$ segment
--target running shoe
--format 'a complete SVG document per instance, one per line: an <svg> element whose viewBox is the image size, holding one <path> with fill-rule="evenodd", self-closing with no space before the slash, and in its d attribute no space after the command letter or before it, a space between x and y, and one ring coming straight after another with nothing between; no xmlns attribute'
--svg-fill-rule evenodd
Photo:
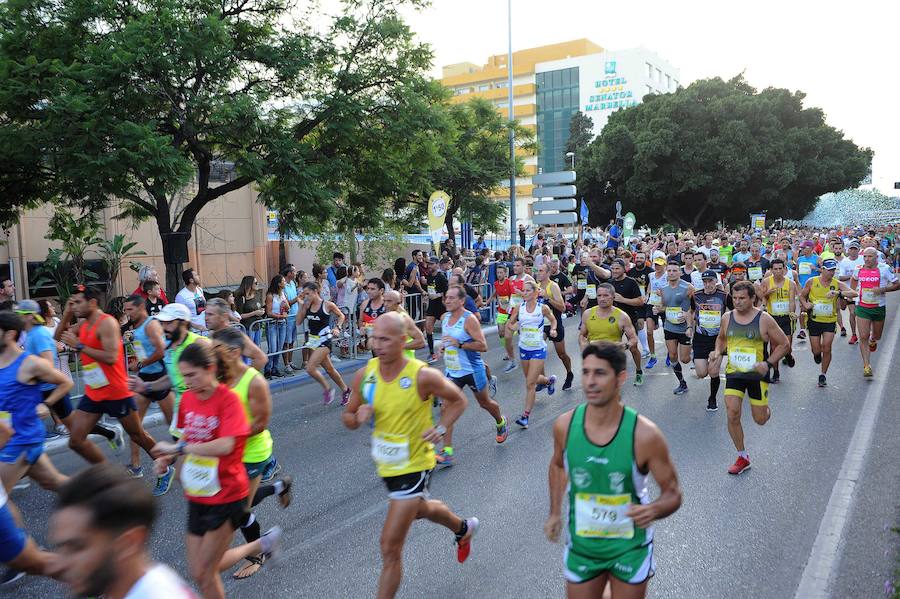
<svg viewBox="0 0 900 599"><path fill-rule="evenodd" d="M822 360L822 355L820 352L819 354L813 353L813 358L815 363L817 364L821 364Z"/></svg>
<svg viewBox="0 0 900 599"><path fill-rule="evenodd" d="M152 493L154 497L159 497L166 494L169 490L173 481L175 473L175 469L173 466L169 466L165 474L157 478L156 485Z"/></svg>
<svg viewBox="0 0 900 599"><path fill-rule="evenodd" d="M522 415L514 422L518 425L523 429L527 429L529 425L529 417L524 415Z"/></svg>
<svg viewBox="0 0 900 599"><path fill-rule="evenodd" d="M676 389L674 389L673 394L678 395L682 395L688 392L688 387L686 381L682 381Z"/></svg>
<svg viewBox="0 0 900 599"><path fill-rule="evenodd" d="M295 370L291 364L286 364L284 368L285 373L288 374L292 374L296 371Z"/></svg>
<svg viewBox="0 0 900 599"><path fill-rule="evenodd" d="M841 327L840 330L840 335L841 337L845 337L847 336L847 332L845 327Z"/></svg>
<svg viewBox="0 0 900 599"><path fill-rule="evenodd" d="M112 439L107 439L107 441L112 450L117 453L121 451L125 443L124 432L122 426L115 426L111 429L114 435Z"/></svg>
<svg viewBox="0 0 900 599"><path fill-rule="evenodd" d="M771 378L770 382L774 384L776 384L780 383L780 372L777 370L775 370Z"/></svg>
<svg viewBox="0 0 900 599"><path fill-rule="evenodd" d="M671 367L671 361L669 356L667 353L666 360L666 367Z"/></svg>
<svg viewBox="0 0 900 599"><path fill-rule="evenodd" d="M797 335L797 339L800 340L806 340L807 336L805 330L800 330Z"/></svg>
<svg viewBox="0 0 900 599"><path fill-rule="evenodd" d="M570 371L567 374L563 385L561 390L567 390L571 389L574 377L574 373Z"/></svg>
<svg viewBox="0 0 900 599"><path fill-rule="evenodd" d="M26 575L24 571L15 570L11 568L6 568L2 576L0 576L0 586L8 585L22 578Z"/></svg>
<svg viewBox="0 0 900 599"><path fill-rule="evenodd" d="M865 365L863 375L865 378L869 378L873 377L873 371L871 365Z"/></svg>
<svg viewBox="0 0 900 599"><path fill-rule="evenodd" d="M510 361L505 367L504 369L504 373L508 373L516 369L517 365L514 361Z"/></svg>
<svg viewBox="0 0 900 599"><path fill-rule="evenodd" d="M268 483L275 479L275 477L282 471L282 467L275 457L273 456L271 460L266 467L263 472L261 476L261 483Z"/></svg>
<svg viewBox="0 0 900 599"><path fill-rule="evenodd" d="M337 391L331 388L324 391L323 394L323 405L330 405L336 399L337 395Z"/></svg>
<svg viewBox="0 0 900 599"><path fill-rule="evenodd" d="M261 535L260 540L263 555L266 557L267 561L277 562L281 555L281 551L280 542L282 534L282 529L276 525Z"/></svg>
<svg viewBox="0 0 900 599"><path fill-rule="evenodd" d="M136 466L128 465L126 468L126 472L130 477L135 479L143 477L143 470L141 465Z"/></svg>
<svg viewBox="0 0 900 599"><path fill-rule="evenodd" d="M789 354L784 357L785 363L788 367L792 368L794 367L796 363L794 358L792 354Z"/></svg>
<svg viewBox="0 0 900 599"><path fill-rule="evenodd" d="M14 485L13 490L22 490L26 489L30 487L30 481L28 477L23 477Z"/></svg>
<svg viewBox="0 0 900 599"><path fill-rule="evenodd" d="M706 410L709 412L714 412L718 411L717 399L714 397L709 397L708 402Z"/></svg>
<svg viewBox="0 0 900 599"><path fill-rule="evenodd" d="M536 383L536 387L535 391L538 392L542 392L547 386L548 385L538 383L537 385Z"/></svg>
<svg viewBox="0 0 900 599"><path fill-rule="evenodd" d="M547 394L551 396L555 394L555 384L557 379L556 375L550 375L547 387Z"/></svg>
<svg viewBox="0 0 900 599"><path fill-rule="evenodd" d="M281 480L283 487L282 491L277 493L277 498L281 507L286 508L290 505L292 498L292 492L291 494L293 480L291 476L287 475L281 478Z"/></svg>
<svg viewBox="0 0 900 599"><path fill-rule="evenodd" d="M498 380L496 376L491 376L489 383L490 392L490 396L492 399L496 396L497 390L497 384Z"/></svg>
<svg viewBox="0 0 900 599"><path fill-rule="evenodd" d="M49 429L45 431L45 442L52 441L56 440L61 438L61 435L53 429Z"/></svg>
<svg viewBox="0 0 900 599"><path fill-rule="evenodd" d="M875 353L877 350L877 340L871 339L869 341L869 349L870 353Z"/></svg>
<svg viewBox="0 0 900 599"><path fill-rule="evenodd" d="M728 473L734 475L739 475L750 468L751 466L750 460L741 456L738 457L734 464L728 469Z"/></svg>
<svg viewBox="0 0 900 599"><path fill-rule="evenodd" d="M650 359L648 361L645 366L648 369L652 369L653 367L657 365L658 361L656 357L651 355Z"/></svg>
<svg viewBox="0 0 900 599"><path fill-rule="evenodd" d="M504 361L509 361L510 359L508 355L504 355L502 359Z"/></svg>
<svg viewBox="0 0 900 599"><path fill-rule="evenodd" d="M433 354L428 358L427 362L428 364L432 364L438 362L438 358L437 354Z"/></svg>
<svg viewBox="0 0 900 599"><path fill-rule="evenodd" d="M277 368L273 368L273 369L270 373L272 377L277 378L281 378L285 376L284 372Z"/></svg>
<svg viewBox="0 0 900 599"><path fill-rule="evenodd" d="M456 540L457 548L457 558L459 563L465 562L471 551L471 541L478 529L479 525L479 520L473 517L465 520L467 527L466 533L461 537L457 536Z"/></svg>
<svg viewBox="0 0 900 599"><path fill-rule="evenodd" d="M342 397L340 405L342 407L346 406L349 402L351 393L351 389L349 387L342 393Z"/></svg>
<svg viewBox="0 0 900 599"><path fill-rule="evenodd" d="M646 359L650 357L651 355L649 351L650 350L643 350L641 354L641 358L644 359Z"/></svg>
<svg viewBox="0 0 900 599"><path fill-rule="evenodd" d="M504 442L508 437L508 429L507 420L504 415L500 424L496 426L496 441L498 444Z"/></svg>
<svg viewBox="0 0 900 599"><path fill-rule="evenodd" d="M848 344L853 345L857 344L858 342L858 335L854 334L848 339Z"/></svg>
<svg viewBox="0 0 900 599"><path fill-rule="evenodd" d="M55 432L59 434L61 436L69 436L69 432L65 425L63 424L59 424L54 427Z"/></svg>
<svg viewBox="0 0 900 599"><path fill-rule="evenodd" d="M440 452L436 452L435 456L438 466L451 467L455 464L455 459L453 454L447 453L446 449L442 449Z"/></svg>
<svg viewBox="0 0 900 599"><path fill-rule="evenodd" d="M826 387L827 385L826 377L824 374L820 374L818 378L818 387Z"/></svg>
<svg viewBox="0 0 900 599"><path fill-rule="evenodd" d="M636 373L635 378L633 385L636 386L642 386L644 381L643 378L643 373Z"/></svg>

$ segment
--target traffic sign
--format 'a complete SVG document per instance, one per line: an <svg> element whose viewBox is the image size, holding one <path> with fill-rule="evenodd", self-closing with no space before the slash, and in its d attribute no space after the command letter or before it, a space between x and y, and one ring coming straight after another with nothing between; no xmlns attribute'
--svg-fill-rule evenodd
<svg viewBox="0 0 900 599"><path fill-rule="evenodd" d="M567 199L561 199L546 201L535 202L532 206L535 212L560 211L564 211L575 210L577 202L574 198L569 198Z"/></svg>
<svg viewBox="0 0 900 599"><path fill-rule="evenodd" d="M567 171L562 171L540 174L532 176L532 183L535 185L555 185L573 183L576 181L576 173L572 170Z"/></svg>
<svg viewBox="0 0 900 599"><path fill-rule="evenodd" d="M534 224L538 225L567 224L573 224L577 222L577 214L574 212L561 212L559 213L545 213L535 214L532 220Z"/></svg>
<svg viewBox="0 0 900 599"><path fill-rule="evenodd" d="M531 195L536 198L543 198L547 197L556 198L563 198L574 197L576 193L576 185L564 185L560 186L535 187Z"/></svg>

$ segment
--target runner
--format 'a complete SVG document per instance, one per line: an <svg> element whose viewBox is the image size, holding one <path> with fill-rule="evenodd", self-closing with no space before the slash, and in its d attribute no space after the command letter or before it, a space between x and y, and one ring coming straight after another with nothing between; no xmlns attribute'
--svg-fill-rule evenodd
<svg viewBox="0 0 900 599"><path fill-rule="evenodd" d="M864 258L860 253L860 244L855 240L849 242L847 246L847 254L843 259L838 261L838 279L846 284L851 285L852 276L856 269L864 264ZM849 320L851 329L851 335L847 344L854 345L858 343L858 339L857 321L854 300L847 300L840 297L839 304L841 309L848 309Z"/></svg>
<svg viewBox="0 0 900 599"><path fill-rule="evenodd" d="M233 329L245 337L242 356L246 362L258 371L263 372L268 362L268 358L261 348L256 344L240 329L233 327L229 318L230 308L227 302L221 298L211 298L208 302L205 310L206 322L210 334L225 329Z"/></svg>
<svg viewBox="0 0 900 599"><path fill-rule="evenodd" d="M691 306L694 293L694 289L691 284L681 279L681 269L676 261L670 260L666 267L666 285L661 288L662 305L654 306L654 312L658 314L664 314L665 319L663 325L665 341L669 360L672 364L673 370L679 383L673 393L679 395L687 393L688 388L683 376L681 363L688 364L691 359L691 338L694 326L694 313Z"/></svg>
<svg viewBox="0 0 900 599"><path fill-rule="evenodd" d="M601 265L601 255L599 250L595 248L590 250L587 254L582 253L581 258L581 265L585 270L587 280L586 285L585 295L581 302L581 307L584 310L597 305L596 292L597 286L611 277L610 271Z"/></svg>
<svg viewBox="0 0 900 599"><path fill-rule="evenodd" d="M859 291L860 297L855 311L861 340L860 347L864 370L864 377L870 378L874 375L870 362L870 353L875 352L883 331L886 314L886 302L885 293L900 290L900 280L887 264L878 262L878 250L871 246L863 251L864 264L853 272L851 284L854 291Z"/></svg>
<svg viewBox="0 0 900 599"><path fill-rule="evenodd" d="M608 588L613 599L645 597L649 580L655 569L652 523L673 514L682 504L682 493L665 438L655 423L622 404L621 390L626 380L626 356L618 346L607 343L587 346L582 353L582 382L586 403L557 417L553 428L554 450L549 469L550 513L543 529L550 542L559 542L563 525L561 516L564 495L568 495L567 538L564 560L567 596L571 599L599 599ZM647 485L650 474L661 489L659 497L651 502Z"/></svg>
<svg viewBox="0 0 900 599"><path fill-rule="evenodd" d="M712 361L708 358L715 349L716 340L718 336L722 317L726 310L726 301L727 297L724 291L718 289L719 277L717 272L708 269L702 273L703 288L695 292L692 298L692 309L697 316L696 321L696 331L692 339L693 359L695 374L701 380L707 376L710 376L710 393L707 406L708 413L718 411L717 396L720 385L720 360Z"/></svg>
<svg viewBox="0 0 900 599"><path fill-rule="evenodd" d="M842 239L837 235L830 239L827 247L830 247L829 257L833 258L838 263L838 270L836 274L839 280L844 281L849 287L849 283L840 277L842 273L841 265L844 259L844 247ZM840 330L840 337L847 337L847 333L843 321L843 312L848 306L847 301L842 298L839 298L837 314L837 323ZM855 316L852 309L850 312L851 322L851 330L855 335ZM820 255L824 261L826 251Z"/></svg>
<svg viewBox="0 0 900 599"><path fill-rule="evenodd" d="M157 319L149 317L146 302L141 296L133 295L126 300L124 308L132 325L132 346L135 358L129 361L129 371L136 374L141 381L148 383L159 379L166 375L163 359L165 355L166 344L163 328ZM142 423L151 402L156 402L165 419L167 426L171 426L173 410L173 399L169 388L142 394L140 388L134 388L134 395L139 417ZM143 470L141 464L140 448L134 443L130 443L130 463L127 468L130 475L135 478L143 477Z"/></svg>
<svg viewBox="0 0 900 599"><path fill-rule="evenodd" d="M384 295L384 300L386 312L393 312L399 314L403 319L406 324L406 343L404 346L404 355L409 359L415 359L415 350L424 348L426 345L426 340L422 331L416 324L416 323L401 305L402 301L399 291L387 291ZM372 352L374 353L374 343Z"/></svg>
<svg viewBox="0 0 900 599"><path fill-rule="evenodd" d="M58 579L66 585L72 596L138 599L197 599L191 589L173 570L162 564L152 562L148 546L157 511L153 498L144 486L128 478L117 468L110 464L99 464L82 471L73 477L60 491L58 503L50 523L50 540L58 550L49 561L46 573Z"/></svg>
<svg viewBox="0 0 900 599"><path fill-rule="evenodd" d="M510 361L504 368L505 373L512 372L517 366L513 350L513 332L507 333L506 326L511 308L511 298L515 291L511 281L507 276L508 272L507 266L499 262L496 266L497 278L492 287L492 294L487 303L496 301L497 307L496 323L498 328L498 335L502 339L506 353L505 360Z"/></svg>
<svg viewBox="0 0 900 599"><path fill-rule="evenodd" d="M248 543L258 540L262 534L260 524L251 510L265 498L277 494L282 509L288 507L291 501L292 477L286 476L272 484L261 486L261 480L264 472L274 460L272 437L268 429L272 411L271 393L267 382L254 367L247 366L242 359L246 343L250 342L243 333L232 327L217 330L212 336L212 347L217 359L219 380L230 388L239 398L251 427L244 447L243 462L249 481L248 500L246 518L241 524L241 532ZM245 579L256 573L265 561L265 554L256 554L245 558L249 563L232 575L236 579Z"/></svg>
<svg viewBox="0 0 900 599"><path fill-rule="evenodd" d="M414 519L426 519L444 526L455 534L458 562L464 562L470 554L472 539L479 526L478 518L462 519L451 511L442 501L430 498L428 486L431 473L435 466L434 446L465 410L467 401L461 390L438 371L428 367L422 361L406 359L403 352L406 327L402 316L386 313L377 319L374 330L375 357L354 375L350 402L341 416L344 424L348 429L354 430L372 420L373 424L371 453L379 475L388 488L389 507L382 531L380 544L383 563L377 591L378 599L394 598L402 579L402 556L405 540ZM444 405L439 424L432 426L431 396L440 396Z"/></svg>
<svg viewBox="0 0 900 599"><path fill-rule="evenodd" d="M250 427L238 395L216 380L216 360L208 344L192 343L183 350L178 359L178 369L189 388L183 395L177 414L177 426L184 431L178 443L161 442L154 445L153 452L156 457L156 473L162 474L168 471L179 456L186 456L180 470L180 478L189 506L186 546L186 555L191 575L205 599L223 599L225 595L220 573L232 567L244 558L262 553L270 558L278 549L281 531L276 527L266 532L259 540L229 549L235 530L245 522L249 485L246 469L241 462Z"/></svg>
<svg viewBox="0 0 900 599"><path fill-rule="evenodd" d="M655 257L653 261L653 271L648 278L649 284L647 288L645 320L650 355L646 366L648 370L653 368L658 362L655 350L655 331L664 321L664 312L659 312L655 309L662 306L662 290L668 283L666 271L667 263L665 257Z"/></svg>
<svg viewBox="0 0 900 599"><path fill-rule="evenodd" d="M608 283L602 283L597 290L597 297L598 305L590 308L583 313L579 331L579 345L582 352L589 343L606 342L620 344L624 334L627 340L624 345L625 349L630 351L636 367L634 386L641 386L643 382L643 372L641 368L641 358L635 331L630 316L623 310L614 306L614 297L615 291L612 285Z"/></svg>
<svg viewBox="0 0 900 599"><path fill-rule="evenodd" d="M792 352L792 345L797 311L799 290L795 282L786 277L786 262L780 258L775 258L771 264L771 275L765 278L761 283L758 294L765 299L766 310L773 318L788 340L788 350L781 362L793 369L795 362ZM771 382L777 384L780 380L780 373L779 362L775 362Z"/></svg>
<svg viewBox="0 0 900 599"><path fill-rule="evenodd" d="M635 325L639 342L641 346L641 357L648 360L651 356L648 338L647 329L645 322L647 317L646 300L647 292L650 286L650 276L654 271L647 263L647 257L646 253L642 251L635 252L635 266L627 271L627 276L633 279L637 282L641 295L641 304L634 309L636 320Z"/></svg>
<svg viewBox="0 0 900 599"><path fill-rule="evenodd" d="M798 283L801 289L805 287L809 279L820 274L819 266L820 262L819 257L813 252L815 245L814 241L807 240L802 243L800 255L797 257ZM805 340L807 336L806 332L808 316L804 309L800 315L800 329L798 336L798 340Z"/></svg>
<svg viewBox="0 0 900 599"><path fill-rule="evenodd" d="M441 269L437 258L431 258L429 262L429 273L425 279L426 285L428 302L425 319L425 331L429 352L428 363L434 363L438 359L434 349L433 333L436 320L441 318L445 311L442 299L448 288L449 283L447 278Z"/></svg>
<svg viewBox="0 0 900 599"><path fill-rule="evenodd" d="M480 406L493 417L496 428L496 443L502 443L507 439L508 433L507 420L502 414L499 406L488 394L489 379L480 353L487 350L487 343L478 317L464 308L465 292L461 286L451 286L444 298L444 303L448 310L442 317L442 335L441 345L445 366L445 374L460 390L469 386ZM443 438L443 448L435 456L438 464L444 466L452 466L455 460L452 442L453 425L448 426Z"/></svg>
<svg viewBox="0 0 900 599"><path fill-rule="evenodd" d="M550 322L550 336L555 337L558 324L549 306L537 302L538 295L536 282L524 281L521 293L524 301L520 306L513 308L507 326L508 330L519 330L519 357L523 368L526 385L525 412L514 422L524 429L528 428L530 414L536 399L536 392L546 388L549 395L554 395L556 376L546 377L543 372L546 355L546 343L544 339L544 324Z"/></svg>
<svg viewBox="0 0 900 599"><path fill-rule="evenodd" d="M360 313L359 333L364 342L366 349L372 351L372 342L371 335L375 321L379 316L385 312L386 308L384 301L385 289L384 281L379 278L370 278L366 284L365 290L368 297L363 302L361 306Z"/></svg>
<svg viewBox="0 0 900 599"><path fill-rule="evenodd" d="M543 264L537 268L536 274L541 296L544 304L549 306L557 322L557 331L555 335L550 335L549 326L544 326L544 332L553 344L556 353L566 370L566 377L562 389L567 390L571 388L574 378L574 374L571 368L571 360L566 351L565 342L565 328L562 315L565 310L565 302L559 285L550 279L549 268L548 264Z"/></svg>
<svg viewBox="0 0 900 599"><path fill-rule="evenodd" d="M56 339L79 351L85 385L85 394L74 413L69 440L69 447L76 451L91 463L100 463L106 459L100 450L87 440L87 436L104 414L117 419L133 441L149 454L155 441L143 428L132 393L129 387L120 328L115 318L103 313L98 306L100 292L95 288L78 285L67 302L62 318L55 334ZM75 318L84 319L75 324Z"/></svg>
<svg viewBox="0 0 900 599"><path fill-rule="evenodd" d="M341 405L346 405L351 391L331 362L331 344L332 336L339 337L345 317L341 310L332 302L323 300L320 294L320 286L314 282L309 282L303 285L301 293L303 301L298 314L298 321L306 320L308 339L304 347L312 350L306 364L306 369L310 376L323 387L324 405L329 405L335 400L337 393L319 370L320 364L324 367L328 375L338 386L342 393ZM329 325L333 315L336 319L334 326Z"/></svg>
<svg viewBox="0 0 900 599"><path fill-rule="evenodd" d="M809 316L808 325L811 349L815 363L821 365L821 372L818 378L818 386L824 388L827 384L826 375L831 362L833 341L836 330L836 314L838 307L837 301L840 296L847 298L857 296L857 292L853 290L833 277L838 266L834 259L823 260L821 274L808 279L801 293L801 302Z"/></svg>
<svg viewBox="0 0 900 599"><path fill-rule="evenodd" d="M727 354L725 401L728 414L728 430L738 454L736 461L728 470L729 474L738 475L750 468L751 464L744 442L744 434L741 422L741 413L744 394L749 397L753 420L762 427L772 416L769 404L768 376L774 365L787 353L789 346L786 336L771 316L754 307L753 302L756 296L753 284L747 280L734 283L731 293L735 309L723 315L715 349L709 356L709 362L716 362ZM766 344L768 344L770 353L766 356Z"/></svg>

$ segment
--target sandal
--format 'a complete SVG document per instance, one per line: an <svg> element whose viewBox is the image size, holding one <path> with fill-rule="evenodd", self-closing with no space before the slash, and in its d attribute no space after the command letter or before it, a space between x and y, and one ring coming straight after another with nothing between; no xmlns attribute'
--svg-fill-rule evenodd
<svg viewBox="0 0 900 599"><path fill-rule="evenodd" d="M249 556L245 558L248 563L234 573L233 578L237 580L243 580L251 577L259 571L266 560L264 555L260 554L255 556Z"/></svg>

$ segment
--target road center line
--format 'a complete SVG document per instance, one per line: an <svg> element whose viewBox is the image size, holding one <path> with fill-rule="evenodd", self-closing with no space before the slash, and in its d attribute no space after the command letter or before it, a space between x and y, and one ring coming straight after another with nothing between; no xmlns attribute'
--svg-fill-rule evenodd
<svg viewBox="0 0 900 599"><path fill-rule="evenodd" d="M827 505L795 595L795 599L827 599L830 595L830 582L840 560L840 543L853 504L855 488L862 474L884 394L886 375L895 349L900 323L900 316L895 313L884 344L879 348L886 359L878 361L883 371L871 384Z"/></svg>

